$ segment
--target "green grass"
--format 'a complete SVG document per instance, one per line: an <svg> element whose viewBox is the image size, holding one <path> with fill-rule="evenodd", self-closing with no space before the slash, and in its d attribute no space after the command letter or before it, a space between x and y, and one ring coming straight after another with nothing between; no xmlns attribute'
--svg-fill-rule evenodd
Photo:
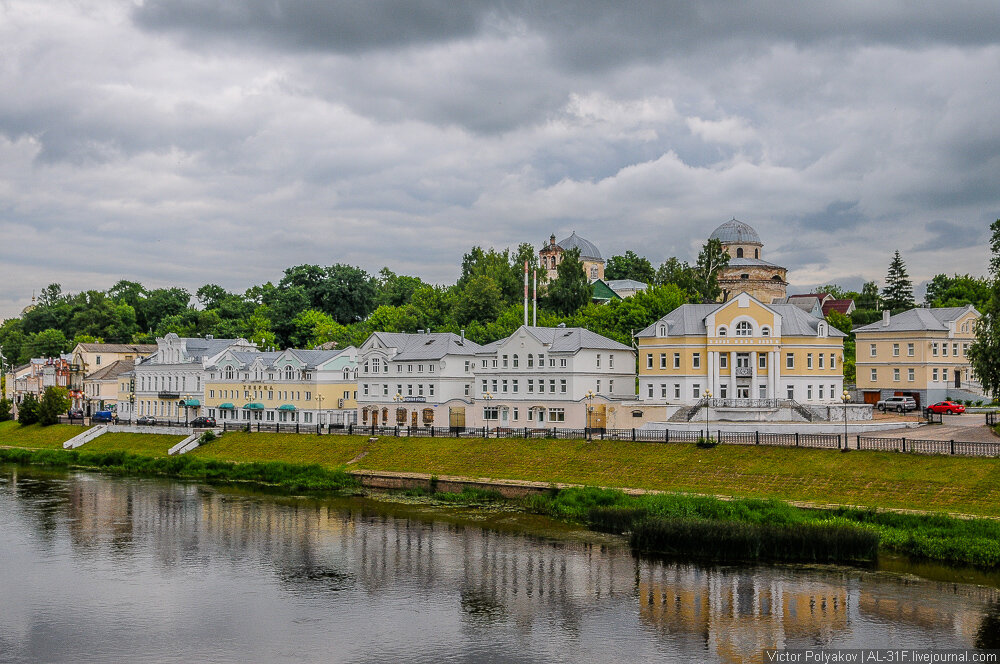
<svg viewBox="0 0 1000 664"><path fill-rule="evenodd" d="M125 451L134 454L157 457L166 457L169 449L187 436L180 435L171 435L128 433L115 432L103 434L78 449L89 452L100 452Z"/></svg>
<svg viewBox="0 0 1000 664"><path fill-rule="evenodd" d="M284 461L298 463L317 464L329 468L338 468L357 455L363 448L368 438L356 436L301 434L278 434L235 432L226 432L217 439L198 448L188 454L199 458L245 462Z"/></svg>
<svg viewBox="0 0 1000 664"><path fill-rule="evenodd" d="M63 443L86 430L86 427L76 425L60 424L44 427L36 424L23 427L15 421L0 422L0 446L13 446L42 449L62 449Z"/></svg>

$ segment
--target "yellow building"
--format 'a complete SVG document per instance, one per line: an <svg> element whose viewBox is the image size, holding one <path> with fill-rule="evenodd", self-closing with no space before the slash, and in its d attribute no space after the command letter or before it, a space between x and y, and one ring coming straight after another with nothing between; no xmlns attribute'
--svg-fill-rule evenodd
<svg viewBox="0 0 1000 664"><path fill-rule="evenodd" d="M131 382L130 374L134 369L134 362L130 360L118 360L109 364L87 376L84 381L84 401L90 408L91 413L103 410L118 409L120 402L120 389L122 382ZM127 418L128 416L123 413L119 413L119 417Z"/></svg>
<svg viewBox="0 0 1000 664"><path fill-rule="evenodd" d="M350 347L340 350L308 350L290 349L280 352L251 352L227 351L212 365L206 368L204 403L208 416L215 417L220 425L224 422L241 425L258 423L273 424L351 424L356 417L357 399L357 348Z"/></svg>
<svg viewBox="0 0 1000 664"><path fill-rule="evenodd" d="M598 248L591 242L577 235L574 231L569 237L557 243L554 234L550 236L549 243L539 251L539 258L541 267L546 270L547 277L550 282L557 278L557 267L562 262L563 254L566 250L578 249L580 253L579 257L588 280L592 282L598 279L604 279L605 262Z"/></svg>
<svg viewBox="0 0 1000 664"><path fill-rule="evenodd" d="M73 408L83 408L86 401L87 392L86 383L87 377L118 361L134 362L157 352L158 348L157 344L122 344L80 343L71 351L70 397L74 400Z"/></svg>
<svg viewBox="0 0 1000 664"><path fill-rule="evenodd" d="M736 400L731 405L755 405L743 400L794 400L806 404L840 403L843 387L842 361L844 333L829 326L827 322L809 315L794 305L783 304L767 305L746 293L739 293L734 300L720 304L685 304L638 333L639 377L639 401L687 405L696 403L710 393L714 399Z"/></svg>
<svg viewBox="0 0 1000 664"><path fill-rule="evenodd" d="M920 407L945 399L981 399L981 387L973 375L968 358L968 348L975 338L974 327L981 314L971 305L964 307L934 308L916 308L893 315L884 310L882 320L856 329L856 353L857 385L867 403L874 403L883 397L896 395L913 396Z"/></svg>

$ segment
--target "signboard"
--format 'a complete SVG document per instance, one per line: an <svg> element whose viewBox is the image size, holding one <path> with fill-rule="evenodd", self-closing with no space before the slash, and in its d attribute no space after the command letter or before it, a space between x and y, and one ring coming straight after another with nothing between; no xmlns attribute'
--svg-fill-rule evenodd
<svg viewBox="0 0 1000 664"><path fill-rule="evenodd" d="M422 396L404 396L404 402L416 402L421 403L426 402L426 398Z"/></svg>

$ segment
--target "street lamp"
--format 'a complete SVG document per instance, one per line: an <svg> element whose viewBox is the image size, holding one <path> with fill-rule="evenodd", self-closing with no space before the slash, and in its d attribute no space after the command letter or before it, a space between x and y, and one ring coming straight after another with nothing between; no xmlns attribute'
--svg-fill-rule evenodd
<svg viewBox="0 0 1000 664"><path fill-rule="evenodd" d="M706 417L706 442L710 441L709 415L710 405L710 401L712 397L712 393L709 389L704 392L704 397L706 401L706 407L705 405L706 414L705 419Z"/></svg>
<svg viewBox="0 0 1000 664"><path fill-rule="evenodd" d="M397 404L402 403L405 399L401 393L396 393L393 398L393 401L397 403ZM397 411L394 415L397 426L398 424L398 413ZM396 410L398 410L398 406Z"/></svg>
<svg viewBox="0 0 1000 664"><path fill-rule="evenodd" d="M317 424L319 428L318 431L321 431L323 415L322 405L324 398L321 393L317 392L317 399L319 406L319 411L317 414Z"/></svg>
<svg viewBox="0 0 1000 664"><path fill-rule="evenodd" d="M494 399L494 395L488 391L484 393L483 397L486 401L487 405L484 409L484 419L486 430L485 428L486 437L489 438L489 420L486 416L486 414L489 409L489 403Z"/></svg>
<svg viewBox="0 0 1000 664"><path fill-rule="evenodd" d="M587 424L586 434L586 438L589 442L593 440L591 425L591 415L593 411L593 407L592 405L595 393L589 390L584 396L588 403L587 410L587 416L586 420Z"/></svg>
<svg viewBox="0 0 1000 664"><path fill-rule="evenodd" d="M845 429L844 438L844 448L848 449L848 428L847 405L851 400L850 393L845 389L842 394L841 399L844 405L843 412L844 410L844 425Z"/></svg>

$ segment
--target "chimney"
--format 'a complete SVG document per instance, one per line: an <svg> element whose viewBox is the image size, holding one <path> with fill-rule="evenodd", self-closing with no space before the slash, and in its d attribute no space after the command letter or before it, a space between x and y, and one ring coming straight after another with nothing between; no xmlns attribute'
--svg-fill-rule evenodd
<svg viewBox="0 0 1000 664"><path fill-rule="evenodd" d="M462 341L464 342L465 338L465 330L464 328L460 330L460 333Z"/></svg>
<svg viewBox="0 0 1000 664"><path fill-rule="evenodd" d="M888 327L889 325L890 317L891 313L889 309L883 310L882 327Z"/></svg>
<svg viewBox="0 0 1000 664"><path fill-rule="evenodd" d="M419 334L423 334L424 332L424 330L422 329L418 329L417 333Z"/></svg>
<svg viewBox="0 0 1000 664"><path fill-rule="evenodd" d="M214 335L210 334L206 334L205 337L206 340L212 340L214 339Z"/></svg>

